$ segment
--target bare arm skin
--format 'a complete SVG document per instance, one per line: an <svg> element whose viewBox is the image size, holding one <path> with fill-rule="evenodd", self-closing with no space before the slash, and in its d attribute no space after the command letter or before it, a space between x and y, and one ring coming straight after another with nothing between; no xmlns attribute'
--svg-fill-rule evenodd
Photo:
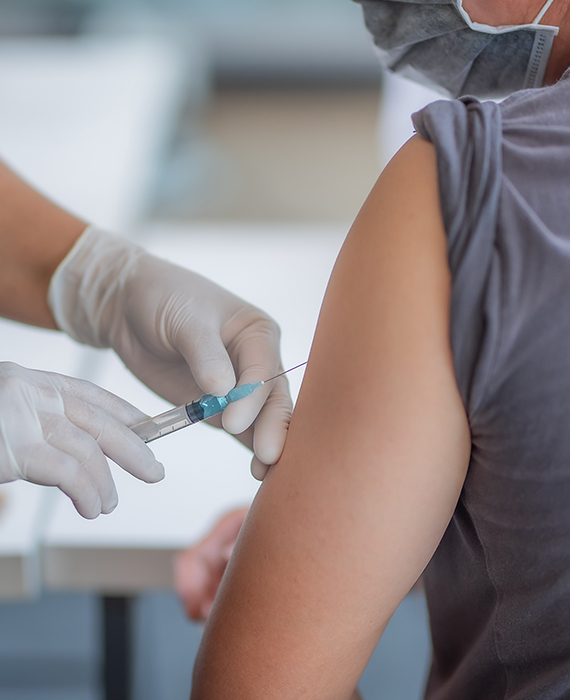
<svg viewBox="0 0 570 700"><path fill-rule="evenodd" d="M52 274L86 227L86 223L65 211L39 193L20 178L4 164L0 162L0 315L18 321L48 328L57 328L47 302L47 291Z"/></svg>
<svg viewBox="0 0 570 700"><path fill-rule="evenodd" d="M435 152L431 145L414 136L384 171L354 224L336 264L323 305L306 375L282 457L266 478L246 520L209 619L194 675L192 700L348 700L389 619L431 558L453 514L467 470L471 443L467 418L457 389L449 343L450 274L438 192Z"/></svg>

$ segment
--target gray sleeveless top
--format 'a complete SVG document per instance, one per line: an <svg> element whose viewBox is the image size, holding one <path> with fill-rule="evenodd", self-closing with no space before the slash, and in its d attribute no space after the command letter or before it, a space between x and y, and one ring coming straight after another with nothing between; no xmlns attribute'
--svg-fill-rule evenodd
<svg viewBox="0 0 570 700"><path fill-rule="evenodd" d="M499 105L466 97L454 102L435 102L413 117L418 134L434 144L437 154L442 210L447 234L452 275L451 338L457 381L469 418L472 437L472 457L459 504L443 539L424 575L435 651L426 696L431 700L558 700L570 698L570 80L567 76L553 87L519 92Z"/></svg>

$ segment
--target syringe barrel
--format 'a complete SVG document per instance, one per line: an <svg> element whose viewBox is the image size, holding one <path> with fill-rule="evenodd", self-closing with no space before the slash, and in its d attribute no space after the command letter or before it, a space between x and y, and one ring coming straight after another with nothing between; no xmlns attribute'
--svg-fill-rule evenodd
<svg viewBox="0 0 570 700"><path fill-rule="evenodd" d="M250 394L257 388L262 385L262 381L255 384L249 384L234 388L227 396L216 397L209 394L202 396L199 400L174 408L159 415L148 419L132 427L133 431L147 443L188 426L202 421L222 413L229 404Z"/></svg>
<svg viewBox="0 0 570 700"><path fill-rule="evenodd" d="M148 419L132 427L133 431L147 443L188 426L197 423L222 412L229 402L223 397L214 397L210 395L205 395L198 400L169 410L157 416Z"/></svg>
<svg viewBox="0 0 570 700"><path fill-rule="evenodd" d="M147 443L192 424L203 420L203 411L197 401L193 403L176 407L157 416L148 419L132 427L132 430Z"/></svg>

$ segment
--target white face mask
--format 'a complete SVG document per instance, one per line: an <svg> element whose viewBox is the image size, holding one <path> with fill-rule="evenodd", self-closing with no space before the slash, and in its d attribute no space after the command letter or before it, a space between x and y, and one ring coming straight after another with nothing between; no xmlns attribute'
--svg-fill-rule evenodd
<svg viewBox="0 0 570 700"><path fill-rule="evenodd" d="M501 97L520 89L541 87L554 40L559 28L539 24L554 0L548 0L532 24L496 27L473 22L463 7L463 0L355 0L363 5L367 25L374 37L377 50L383 64L391 70L436 89L441 89L454 98L467 93L482 97Z"/></svg>
<svg viewBox="0 0 570 700"><path fill-rule="evenodd" d="M548 0L544 5L532 23L525 25L514 25L499 27L490 26L473 22L463 6L463 0L455 0L456 7L469 27L475 31L491 34L503 34L524 29L535 30L535 40L527 69L523 88L532 88L542 86L546 69L550 55L554 37L558 35L559 28L540 24L544 16L555 0Z"/></svg>

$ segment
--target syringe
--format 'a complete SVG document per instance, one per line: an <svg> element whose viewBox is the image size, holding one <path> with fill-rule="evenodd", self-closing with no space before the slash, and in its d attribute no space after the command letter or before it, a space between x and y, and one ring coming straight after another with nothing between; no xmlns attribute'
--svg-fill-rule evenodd
<svg viewBox="0 0 570 700"><path fill-rule="evenodd" d="M223 412L228 405L250 395L264 384L306 364L306 361L290 369L280 373L268 379L235 387L227 395L218 397L208 394L193 402L184 404L137 424L131 428L143 441L147 443L191 425L205 420Z"/></svg>

